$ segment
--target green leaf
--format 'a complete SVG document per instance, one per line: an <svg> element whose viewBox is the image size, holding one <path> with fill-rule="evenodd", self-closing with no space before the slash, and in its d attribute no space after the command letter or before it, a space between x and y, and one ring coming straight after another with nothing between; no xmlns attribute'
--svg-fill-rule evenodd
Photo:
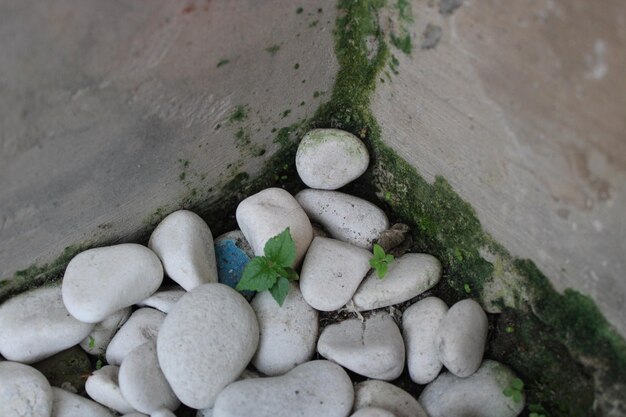
<svg viewBox="0 0 626 417"><path fill-rule="evenodd" d="M467 283L464 284L464 289L467 294L471 293L471 288L469 284Z"/></svg>
<svg viewBox="0 0 626 417"><path fill-rule="evenodd" d="M390 263L394 260L394 256L390 254L387 254L384 259L384 263L385 261L388 265Z"/></svg>
<svg viewBox="0 0 626 417"><path fill-rule="evenodd" d="M522 379L516 378L512 380L511 385L515 390L520 391L523 389L524 385L523 381L521 380Z"/></svg>
<svg viewBox="0 0 626 417"><path fill-rule="evenodd" d="M503 394L508 397L511 397L515 391L514 390L513 388L509 387L503 390Z"/></svg>
<svg viewBox="0 0 626 417"><path fill-rule="evenodd" d="M286 228L284 231L268 240L264 248L265 257L266 257L277 264L284 267L291 267L296 257L296 246L290 234L289 228Z"/></svg>
<svg viewBox="0 0 626 417"><path fill-rule="evenodd" d="M89 339L88 346L91 350L92 349L95 347L95 339L91 336L89 336Z"/></svg>
<svg viewBox="0 0 626 417"><path fill-rule="evenodd" d="M379 260L381 260L385 258L385 252L383 248L378 244L374 244L373 249L374 259Z"/></svg>
<svg viewBox="0 0 626 417"><path fill-rule="evenodd" d="M96 362L96 370L98 370L102 368L103 364L103 363L102 359L98 359Z"/></svg>
<svg viewBox="0 0 626 417"><path fill-rule="evenodd" d="M282 307L285 299L288 294L290 288L290 284L287 278L280 276L277 281L275 285L270 288L269 290L276 302Z"/></svg>
<svg viewBox="0 0 626 417"><path fill-rule="evenodd" d="M511 396L514 402L521 402L523 397L522 398L522 393L519 391L513 391L513 392Z"/></svg>
<svg viewBox="0 0 626 417"><path fill-rule="evenodd" d="M286 278L290 281L294 281L299 280L299 277L295 270L291 268L287 267L288 268L283 268L283 271L279 275Z"/></svg>
<svg viewBox="0 0 626 417"><path fill-rule="evenodd" d="M264 257L255 257L247 264L243 272L241 280L237 284L236 289L240 291L244 290L257 291L263 291L272 288L277 280L278 276L268 259Z"/></svg>

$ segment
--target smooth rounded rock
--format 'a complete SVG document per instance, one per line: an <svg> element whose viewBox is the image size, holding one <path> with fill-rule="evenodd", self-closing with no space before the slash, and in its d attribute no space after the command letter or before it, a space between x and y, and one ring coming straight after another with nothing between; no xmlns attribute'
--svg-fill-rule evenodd
<svg viewBox="0 0 626 417"><path fill-rule="evenodd" d="M315 129L306 133L299 144L296 154L296 168L299 176L308 187L325 190L334 190L340 188L362 175L367 169L369 162L369 154L365 145L360 139L348 132L336 129Z"/></svg>
<svg viewBox="0 0 626 417"><path fill-rule="evenodd" d="M80 343L81 348L91 355L101 355L105 354L108 345L116 333L128 319L131 314L132 310L131 306L118 311L95 325L95 326L88 336Z"/></svg>
<svg viewBox="0 0 626 417"><path fill-rule="evenodd" d="M73 258L68 265L65 272L62 284L63 301L68 311L78 320L88 323L97 323L102 321L119 310L132 305L148 297L158 289L163 279L163 269L160 261L156 254L146 247L136 244L129 243L86 250Z"/></svg>
<svg viewBox="0 0 626 417"><path fill-rule="evenodd" d="M166 273L171 278L187 291L205 283L217 282L218 278L212 233L204 220L196 214L187 210L178 210L165 217L154 230L150 238L148 246L156 253L161 260Z"/></svg>
<svg viewBox="0 0 626 417"><path fill-rule="evenodd" d="M235 289L242 276L246 266L254 256L252 249L240 230L236 230L226 233L215 239L215 249L218 273L218 281ZM255 293L252 291L240 291L249 301Z"/></svg>
<svg viewBox="0 0 626 417"><path fill-rule="evenodd" d="M107 365L93 372L88 378L85 384L85 388L88 395L95 401L122 414L135 412L135 410L124 397L119 386L119 366Z"/></svg>
<svg viewBox="0 0 626 417"><path fill-rule="evenodd" d="M175 287L162 289L156 292L153 295L136 304L141 307L151 307L165 313L169 312L173 306L186 292L185 290L177 286Z"/></svg>
<svg viewBox="0 0 626 417"><path fill-rule="evenodd" d="M478 303L470 299L465 299L454 304L448 311L441 321L436 337L435 343L439 352L439 357L444 366L453 374L460 377L467 377L473 374L479 367L482 361L486 343L488 330L488 320L485 312Z"/></svg>
<svg viewBox="0 0 626 417"><path fill-rule="evenodd" d="M411 299L431 288L438 283L441 277L442 270L440 261L431 255L425 254L408 253L392 261L384 278L380 279L375 271L371 272L363 281L353 296L354 307L360 311L365 311L389 306L401 303Z"/></svg>
<svg viewBox="0 0 626 417"><path fill-rule="evenodd" d="M75 394L69 392L59 388L53 387L53 402L52 417L113 417L116 415L105 407L95 402Z"/></svg>
<svg viewBox="0 0 626 417"><path fill-rule="evenodd" d="M389 411L379 408L370 407L366 407L358 410L349 417L395 417L395 415Z"/></svg>
<svg viewBox="0 0 626 417"><path fill-rule="evenodd" d="M312 241L303 263L299 282L302 293L308 304L319 311L333 311L339 309L349 302L359 285L370 269L369 260L373 257L370 252L360 247L334 239L317 237Z"/></svg>
<svg viewBox="0 0 626 417"><path fill-rule="evenodd" d="M85 352L77 346L72 347L34 364L33 367L40 371L46 378L51 386L59 387L71 392L81 394L84 390L85 384L85 380L84 376L91 372L91 363L89 358Z"/></svg>
<svg viewBox="0 0 626 417"><path fill-rule="evenodd" d="M171 411L167 409L162 409L155 411L150 414L150 417L176 417L176 415Z"/></svg>
<svg viewBox="0 0 626 417"><path fill-rule="evenodd" d="M384 380L393 380L400 376L404 368L405 356L405 347L400 331L391 316L386 313L380 313L367 318L362 322L358 319L351 319L327 326L322 332L318 341L317 350L324 357L337 363L354 372L367 377Z"/></svg>
<svg viewBox="0 0 626 417"><path fill-rule="evenodd" d="M53 398L52 389L43 374L32 367L20 363L8 361L2 361L0 364L0 416L31 417L51 417Z"/></svg>
<svg viewBox="0 0 626 417"><path fill-rule="evenodd" d="M125 414L121 417L151 417L148 415L143 413L135 412L134 412L132 413Z"/></svg>
<svg viewBox="0 0 626 417"><path fill-rule="evenodd" d="M466 378L458 377L448 372L442 373L424 389L419 398L420 402L427 411L430 417L472 417L476 416L487 417L516 417L523 411L525 400L516 402L510 397L505 396L503 391L511 386L512 382L517 376L507 367L493 360L485 360L476 373Z"/></svg>
<svg viewBox="0 0 626 417"><path fill-rule="evenodd" d="M312 227L309 219L294 197L285 190L278 188L268 188L243 200L238 206L236 212L237 223L250 245L255 255L260 256L264 255L264 248L267 241L271 238L279 234L288 228L296 246L296 258L294 262L294 266L300 263L312 239Z"/></svg>
<svg viewBox="0 0 626 417"><path fill-rule="evenodd" d="M318 331L318 314L304 299L296 283L291 283L289 292L281 308L268 290L257 294L251 304L258 320L260 333L259 346L251 362L257 370L269 376L280 375L311 359L314 353Z"/></svg>
<svg viewBox="0 0 626 417"><path fill-rule="evenodd" d="M46 358L77 344L87 336L93 328L94 324L84 323L71 316L63 303L61 287L57 285L40 288L19 294L0 304L0 352L7 360L25 363L32 363Z"/></svg>
<svg viewBox="0 0 626 417"><path fill-rule="evenodd" d="M260 378L261 376L260 374L254 371L247 369L245 369L237 380L241 380L253 378ZM213 407L208 407L210 408L206 408L198 410L196 414L196 417L213 417Z"/></svg>
<svg viewBox="0 0 626 417"><path fill-rule="evenodd" d="M244 416L267 417L318 416L331 417L345 417L349 415L354 397L354 392L351 380L345 371L339 366L323 359L302 364L282 376L251 379L235 382L226 387L218 396L213 409L213 417L233 417Z"/></svg>
<svg viewBox="0 0 626 417"><path fill-rule="evenodd" d="M163 408L174 411L181 403L172 390L161 370L157 356L155 341L148 341L128 354L122 363L119 372L119 387L124 397L132 407L138 411L150 414Z"/></svg>
<svg viewBox="0 0 626 417"><path fill-rule="evenodd" d="M355 386L355 398L354 409L358 411L360 409L370 407L380 408L388 411L392 413L397 417L430 417L421 405L412 395L400 388L387 382L375 380L369 380L360 383ZM453 417L452 415L447 417Z"/></svg>
<svg viewBox="0 0 626 417"><path fill-rule="evenodd" d="M372 246L373 241L377 240L381 232L389 228L389 222L384 212L372 203L357 197L340 192L309 189L305 189L297 194L295 198L312 221L320 223L334 238L367 249Z"/></svg>
<svg viewBox="0 0 626 417"><path fill-rule="evenodd" d="M447 312L449 307L440 299L435 297L427 297L415 303L405 310L402 317L402 328L406 349L408 370L411 379L418 384L427 384L436 378L443 366L439 358L439 349L435 342L436 337L441 321Z"/></svg>
<svg viewBox="0 0 626 417"><path fill-rule="evenodd" d="M212 406L219 392L241 374L257 350L259 338L259 328L255 313L249 303L236 291L224 284L203 284L183 296L167 316L159 333L157 341L157 348L159 363L166 378L178 398L189 407L200 409Z"/></svg>
<svg viewBox="0 0 626 417"><path fill-rule="evenodd" d="M109 344L106 353L106 359L108 364L117 365L121 365L125 357L133 350L137 347L151 340L155 341L166 316L163 312L150 308L140 308L134 312L128 320L115 335Z"/></svg>

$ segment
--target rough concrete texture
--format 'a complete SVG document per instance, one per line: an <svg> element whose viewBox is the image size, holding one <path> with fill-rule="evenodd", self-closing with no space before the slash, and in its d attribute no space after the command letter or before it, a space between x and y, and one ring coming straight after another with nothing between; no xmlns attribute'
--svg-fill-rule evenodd
<svg viewBox="0 0 626 417"><path fill-rule="evenodd" d="M626 246L626 62L625 3L618 0L604 2L601 7L586 1L490 1L467 1L450 16L443 16L425 1L413 1L414 22L409 26L416 46L429 23L442 26L444 35L436 48L425 51L415 46L410 57L395 49L393 53L400 63L392 81L378 85L373 102L373 110L382 128L382 137L401 155L411 162L426 179L433 180L436 175L444 176L462 197L473 205L485 229L516 256L533 259L559 290L571 287L593 297L603 312L622 334L626 336L626 282L624 278Z"/></svg>
<svg viewBox="0 0 626 417"><path fill-rule="evenodd" d="M253 176L278 146L271 131L312 115L326 95L313 96L315 91L330 92L337 66L333 50L332 32L337 14L333 0L302 3L303 13L296 13L298 5L289 0L267 2L216 0L114 2L67 0L38 1L2 0L0 5L0 169L0 278L10 278L14 272L35 263L47 262L59 255L66 246L87 242L98 243L121 237L129 240L156 208L176 209L170 205L193 192L202 195L243 169ZM237 106L243 105L247 116L240 121L227 120ZM235 138L240 128L251 143ZM250 155L264 146L266 153L260 157Z"/></svg>

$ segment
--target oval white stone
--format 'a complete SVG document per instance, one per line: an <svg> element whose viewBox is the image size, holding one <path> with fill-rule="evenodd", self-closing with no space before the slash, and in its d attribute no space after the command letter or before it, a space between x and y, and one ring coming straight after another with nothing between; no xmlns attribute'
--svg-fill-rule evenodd
<svg viewBox="0 0 626 417"><path fill-rule="evenodd" d="M397 417L429 417L420 404L412 395L400 388L387 382L374 380L369 380L357 384L355 388L355 400L354 409L357 410L367 407L371 407L380 408L391 412Z"/></svg>
<svg viewBox="0 0 626 417"><path fill-rule="evenodd" d="M433 382L426 386L419 399L431 417L472 417L476 416L487 417L514 417L519 415L524 407L524 400L517 402L503 394L503 391L511 385L516 376L509 368L493 360L485 360L476 373L466 378L458 377L448 372L441 373Z"/></svg>
<svg viewBox="0 0 626 417"><path fill-rule="evenodd" d="M439 357L444 366L452 373L460 377L469 377L480 367L486 343L488 330L488 320L485 312L478 303L470 299L466 299L458 302L452 306L441 321L435 342L439 352Z"/></svg>
<svg viewBox="0 0 626 417"><path fill-rule="evenodd" d="M369 162L369 154L363 142L355 136L348 132L336 129L315 129L306 133L299 144L296 154L296 169L301 179L308 187L326 190L335 190L347 184L362 175L367 169Z"/></svg>
<svg viewBox="0 0 626 417"><path fill-rule="evenodd" d="M367 318L362 322L358 319L345 320L340 323L327 326L322 332L317 345L317 350L322 356L335 362L354 372L367 377L384 380L392 380L400 376L404 368L405 356L405 349L403 340L399 330L392 317L386 313L380 313Z"/></svg>
<svg viewBox="0 0 626 417"><path fill-rule="evenodd" d="M373 204L363 199L339 192L310 189L305 189L297 194L295 198L302 207L311 220L319 223L335 238L369 250L373 241L379 238L381 232L389 228L389 222L384 212Z"/></svg>
<svg viewBox="0 0 626 417"><path fill-rule="evenodd" d="M149 341L135 349L126 356L119 370L119 384L121 392L130 405L140 412L151 413L163 408L174 410L181 404L174 393L162 372L158 361L155 342Z"/></svg>
<svg viewBox="0 0 626 417"><path fill-rule="evenodd" d="M48 286L22 293L0 304L0 353L8 360L26 363L32 363L51 356L77 344L89 334L94 326L77 320L69 314L63 302L61 287L58 285Z"/></svg>
<svg viewBox="0 0 626 417"><path fill-rule="evenodd" d="M379 408L370 407L366 407L358 410L349 417L395 417L395 415L389 411Z"/></svg>
<svg viewBox="0 0 626 417"><path fill-rule="evenodd" d="M284 375L275 377L249 379L236 382L225 388L218 396L213 409L213 417L233 417L244 416L267 417L318 416L331 417L345 417L349 414L354 398L354 392L351 380L344 370L339 366L331 362L323 360L317 360L300 365Z"/></svg>
<svg viewBox="0 0 626 417"><path fill-rule="evenodd" d="M50 385L43 374L30 366L15 362L3 361L0 364L0 416L31 417L50 417L52 409L53 397L52 391Z"/></svg>
<svg viewBox="0 0 626 417"><path fill-rule="evenodd" d="M281 308L276 302L269 291L264 291L256 295L251 304L258 319L260 334L258 350L251 361L257 370L269 376L283 374L297 366L311 359L315 351L315 347L318 331L318 313L306 303L296 283L291 283L290 290Z"/></svg>
<svg viewBox="0 0 626 417"><path fill-rule="evenodd" d="M85 384L85 388L88 395L95 401L122 414L135 412L135 410L124 397L121 392L118 381L119 367L112 365L107 365L93 372L88 378Z"/></svg>
<svg viewBox="0 0 626 417"><path fill-rule="evenodd" d="M167 316L159 333L157 341L157 348L159 363L166 378L175 393L182 402L192 408L200 409L212 406L218 393L228 384L233 381L242 373L257 349L259 338L259 328L255 314L248 302L238 292L223 284L203 284L184 295Z"/></svg>
<svg viewBox="0 0 626 417"><path fill-rule="evenodd" d="M165 319L166 315L160 311L150 308L140 308L134 312L128 320L115 335L109 344L106 353L107 364L121 365L125 357L132 351L139 346L151 340L156 341L157 336L162 325Z"/></svg>
<svg viewBox="0 0 626 417"><path fill-rule="evenodd" d="M393 261L389 266L388 272L383 279L379 278L376 271L372 271L363 281L353 297L354 307L360 311L371 310L405 302L431 288L440 281L442 268L439 260L431 255L425 254L407 253Z"/></svg>
<svg viewBox="0 0 626 417"><path fill-rule="evenodd" d="M53 403L52 416L55 417L115 417L115 414L103 406L95 402L81 396L77 395L56 387L52 387L53 397Z"/></svg>
<svg viewBox="0 0 626 417"><path fill-rule="evenodd" d="M265 245L269 239L279 234L288 228L296 246L296 258L294 262L294 266L300 263L312 239L312 226L305 212L291 194L281 188L268 188L243 200L238 206L236 212L236 217L238 225L256 256L263 256Z"/></svg>
<svg viewBox="0 0 626 417"><path fill-rule="evenodd" d="M177 286L172 288L165 288L158 291L146 299L136 304L139 306L145 306L154 308L165 313L168 313L176 302L187 292L181 288Z"/></svg>
<svg viewBox="0 0 626 417"><path fill-rule="evenodd" d="M321 237L315 237L312 242L303 263L299 281L302 294L309 305L320 311L333 311L339 309L349 302L361 282L370 269L369 260L373 257L370 252L360 247L338 240Z"/></svg>
<svg viewBox="0 0 626 417"><path fill-rule="evenodd" d="M72 259L66 269L62 285L63 300L68 311L78 320L89 323L96 323L101 321L121 309L132 305L146 298L157 290L163 280L163 270L159 258L149 249L141 245L129 243L106 247L90 249L79 254Z"/></svg>
<svg viewBox="0 0 626 417"><path fill-rule="evenodd" d="M165 217L152 233L148 245L159 257L168 276L188 291L203 283L217 282L218 278L212 233L204 220L196 214L187 210L178 210Z"/></svg>
<svg viewBox="0 0 626 417"><path fill-rule="evenodd" d="M81 348L91 355L101 355L105 353L109 343L120 328L128 319L130 316L132 311L131 307L127 307L113 314L95 325L95 326L88 336L80 343Z"/></svg>
<svg viewBox="0 0 626 417"><path fill-rule="evenodd" d="M402 318L403 337L405 342L409 374L412 380L418 384L427 384L436 378L443 366L439 358L439 351L435 340L441 321L447 312L449 307L440 299L435 297L427 297L412 305L404 311Z"/></svg>

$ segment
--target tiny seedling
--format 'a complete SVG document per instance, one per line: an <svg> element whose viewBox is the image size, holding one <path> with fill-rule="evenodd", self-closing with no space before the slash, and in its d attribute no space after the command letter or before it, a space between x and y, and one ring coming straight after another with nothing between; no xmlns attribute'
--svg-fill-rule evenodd
<svg viewBox="0 0 626 417"><path fill-rule="evenodd" d="M88 345L90 349L94 349L95 345L95 339L91 336L89 336L89 338Z"/></svg>
<svg viewBox="0 0 626 417"><path fill-rule="evenodd" d="M513 401L518 402L522 401L523 397L523 390L524 384L522 380L518 378L516 378L511 381L511 385L507 388L502 391L504 395L513 399Z"/></svg>
<svg viewBox="0 0 626 417"><path fill-rule="evenodd" d="M97 359L95 367L97 371L98 370L101 369L103 365L103 363L102 359L98 358L100 359Z"/></svg>
<svg viewBox="0 0 626 417"><path fill-rule="evenodd" d="M467 283L465 283L464 286L464 291L467 293L465 294L470 294L471 292L471 286Z"/></svg>
<svg viewBox="0 0 626 417"><path fill-rule="evenodd" d="M278 235L273 237L268 240L264 248L264 252L265 256L258 256L252 259L246 266L243 272L242 277L236 287L237 290L261 291L268 290L279 305L282 306L290 288L289 282L294 281L299 279L298 275L291 267L296 257L296 247L290 233L289 227Z"/></svg>
<svg viewBox="0 0 626 417"><path fill-rule="evenodd" d="M388 266L394 259L393 255L386 254L383 248L378 244L374 244L373 251L373 258L369 262L370 266L375 269L377 274L380 279L384 278L388 270Z"/></svg>
<svg viewBox="0 0 626 417"><path fill-rule="evenodd" d="M505 332L508 333L513 333L514 331L515 330L513 326L508 326L505 328Z"/></svg>

